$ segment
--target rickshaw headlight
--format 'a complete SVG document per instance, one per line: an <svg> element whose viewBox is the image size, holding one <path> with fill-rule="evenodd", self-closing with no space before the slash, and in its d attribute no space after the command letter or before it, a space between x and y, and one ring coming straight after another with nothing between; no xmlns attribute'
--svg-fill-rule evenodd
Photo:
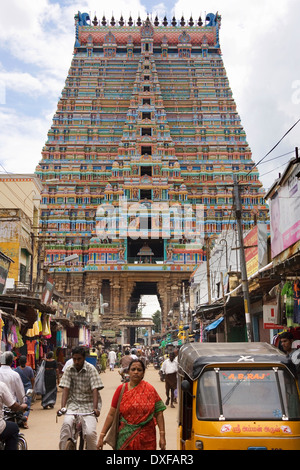
<svg viewBox="0 0 300 470"><path fill-rule="evenodd" d="M202 450L204 449L203 442L199 440L198 439L195 443L195 448L198 450Z"/></svg>

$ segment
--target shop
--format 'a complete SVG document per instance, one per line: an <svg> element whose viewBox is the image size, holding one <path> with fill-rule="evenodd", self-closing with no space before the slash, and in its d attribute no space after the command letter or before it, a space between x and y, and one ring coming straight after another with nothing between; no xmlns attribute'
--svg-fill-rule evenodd
<svg viewBox="0 0 300 470"><path fill-rule="evenodd" d="M38 299L30 297L14 294L2 294L0 297L0 325L1 353L7 351L11 351L15 354L16 358L22 355L27 356L27 362L34 370L38 366L39 362L44 355L48 348L48 340L51 336L50 320L52 315L55 315L56 309L52 306L44 304Z"/></svg>
<svg viewBox="0 0 300 470"><path fill-rule="evenodd" d="M67 359L71 357L71 351L76 346L91 347L92 339L90 327L85 318L77 317L71 319L64 316L57 316L56 311L56 306L43 304L38 299L15 295L0 295L0 323L1 353L7 351L11 351L16 355L16 359L21 355L27 356L27 364L36 370L42 360L49 351L52 350L61 370Z"/></svg>

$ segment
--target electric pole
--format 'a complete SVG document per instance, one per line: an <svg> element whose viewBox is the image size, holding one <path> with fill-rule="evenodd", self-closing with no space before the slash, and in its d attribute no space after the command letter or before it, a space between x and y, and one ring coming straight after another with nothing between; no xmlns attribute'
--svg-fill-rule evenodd
<svg viewBox="0 0 300 470"><path fill-rule="evenodd" d="M211 304L211 290L210 271L210 240L208 235L206 233L205 237L206 253L206 261L207 281L208 299L208 303Z"/></svg>
<svg viewBox="0 0 300 470"><path fill-rule="evenodd" d="M242 221L242 213L241 200L240 195L239 186L236 179L236 175L234 175L234 185L233 189L234 193L234 198L235 210L237 225L239 241L240 257L241 270L242 280L242 284L244 300L245 319L246 325L248 342L253 342L253 335L251 319L250 306L250 300L248 284L248 279L246 267L245 253L243 236Z"/></svg>

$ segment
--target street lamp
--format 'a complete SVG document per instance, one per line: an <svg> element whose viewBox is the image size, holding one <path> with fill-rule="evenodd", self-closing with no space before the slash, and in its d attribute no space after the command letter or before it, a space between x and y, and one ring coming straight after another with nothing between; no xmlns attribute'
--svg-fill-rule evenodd
<svg viewBox="0 0 300 470"><path fill-rule="evenodd" d="M66 262L64 263L71 261L78 260L79 258L78 254L73 254L71 255L70 255L66 257L62 260L60 261Z"/></svg>

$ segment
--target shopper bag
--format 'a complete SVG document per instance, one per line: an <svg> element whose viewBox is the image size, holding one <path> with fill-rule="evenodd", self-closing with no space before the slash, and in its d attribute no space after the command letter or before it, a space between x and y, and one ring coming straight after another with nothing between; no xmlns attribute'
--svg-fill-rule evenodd
<svg viewBox="0 0 300 470"><path fill-rule="evenodd" d="M114 419L110 428L104 440L104 444L106 443L110 445L115 451L116 448L117 440L119 424L119 413L120 405L125 386L125 384L123 384L118 401L117 408L115 414Z"/></svg>
<svg viewBox="0 0 300 470"><path fill-rule="evenodd" d="M45 374L45 361L42 361L42 362L39 368L35 379L34 388L34 392L37 394L43 395L46 393L44 376Z"/></svg>

